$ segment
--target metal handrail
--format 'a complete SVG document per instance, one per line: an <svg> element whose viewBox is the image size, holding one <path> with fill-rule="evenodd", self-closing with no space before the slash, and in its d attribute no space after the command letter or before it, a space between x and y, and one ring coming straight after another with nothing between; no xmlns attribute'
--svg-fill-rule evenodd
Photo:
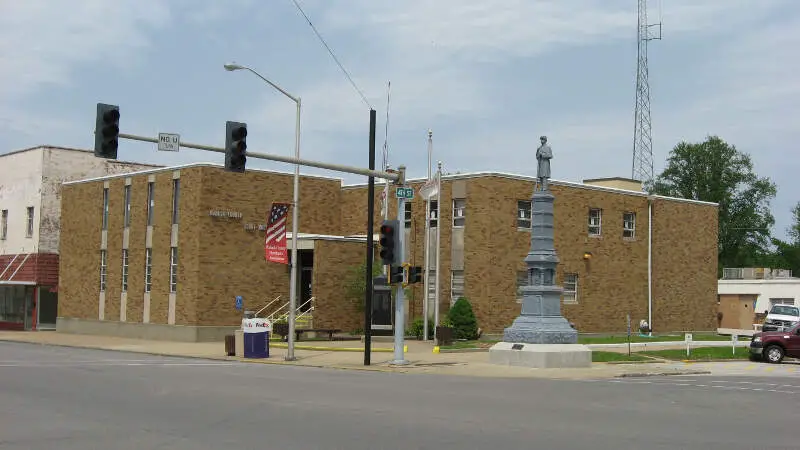
<svg viewBox="0 0 800 450"><path fill-rule="evenodd" d="M281 295L278 295L275 299L262 308L254 314L254 317L257 317L259 313L260 313L266 309L281 298Z"/></svg>
<svg viewBox="0 0 800 450"><path fill-rule="evenodd" d="M305 302L296 308L296 311L298 311L306 305L314 301L316 297L311 297ZM288 316L288 312L280 316L277 320L286 320ZM307 314L307 310L306 312L301 312L300 315L295 317L295 324L297 320L297 319ZM313 312L313 305L312 303L312 308L309 309Z"/></svg>

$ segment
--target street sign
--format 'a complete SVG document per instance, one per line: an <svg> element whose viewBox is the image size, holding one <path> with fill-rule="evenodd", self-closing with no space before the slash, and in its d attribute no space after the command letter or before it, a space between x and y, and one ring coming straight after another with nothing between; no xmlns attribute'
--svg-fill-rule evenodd
<svg viewBox="0 0 800 450"><path fill-rule="evenodd" d="M158 138L158 151L167 151L178 152L180 147L180 138L179 134L163 133L159 133Z"/></svg>
<svg viewBox="0 0 800 450"><path fill-rule="evenodd" d="M396 188L396 198L401 198L405 199L410 200L414 198L414 192L413 188L409 187L400 187Z"/></svg>
<svg viewBox="0 0 800 450"><path fill-rule="evenodd" d="M731 334L732 344L732 352L735 357L735 355L736 347L738 343L738 335L734 334L732 336Z"/></svg>
<svg viewBox="0 0 800 450"><path fill-rule="evenodd" d="M241 310L243 307L243 297L241 296L236 296L235 299L235 307L237 310Z"/></svg>
<svg viewBox="0 0 800 450"><path fill-rule="evenodd" d="M690 349L693 338L692 334L690 333L685 333L686 350L687 358L690 356Z"/></svg>
<svg viewBox="0 0 800 450"><path fill-rule="evenodd" d="M691 333L685 333L685 341L688 342L692 342L693 338L693 337Z"/></svg>

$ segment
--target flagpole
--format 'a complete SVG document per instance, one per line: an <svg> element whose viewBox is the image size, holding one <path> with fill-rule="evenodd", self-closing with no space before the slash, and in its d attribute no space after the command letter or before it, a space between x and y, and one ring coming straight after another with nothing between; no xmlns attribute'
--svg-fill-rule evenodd
<svg viewBox="0 0 800 450"><path fill-rule="evenodd" d="M438 160L437 169L437 212L436 247L435 274L435 292L434 315L434 319L435 327L439 325L440 284L440 243L441 229L443 225L440 212L441 210L441 192L442 162ZM438 336L435 335L435 341L438 345Z"/></svg>
<svg viewBox="0 0 800 450"><path fill-rule="evenodd" d="M383 152L383 171L389 169L389 158L388 160L389 153L388 148L389 116L391 81L388 81L387 86L387 103L385 129L385 138ZM388 179L384 179L385 183L383 191L382 208L383 216L383 220L389 220L389 203L388 199L389 195L390 183ZM388 266L384 265L383 268L383 275L388 277Z"/></svg>
<svg viewBox="0 0 800 450"><path fill-rule="evenodd" d="M430 199L426 194L425 202L426 208L424 226L425 233L424 238L425 251L424 256L424 272L423 295L423 341L428 341L429 329L428 325L429 317L429 305L430 301L429 290L430 246ZM432 130L428 129L428 154L427 177L429 182L431 179L432 139Z"/></svg>

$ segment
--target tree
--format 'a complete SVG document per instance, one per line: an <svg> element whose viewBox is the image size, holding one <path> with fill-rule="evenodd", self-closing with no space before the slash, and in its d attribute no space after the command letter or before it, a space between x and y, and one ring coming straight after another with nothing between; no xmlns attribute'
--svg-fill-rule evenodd
<svg viewBox="0 0 800 450"><path fill-rule="evenodd" d="M725 267L747 267L758 263L771 253L770 227L775 223L770 210L770 203L777 191L776 185L765 177L759 177L754 173L751 157L716 136L710 136L702 143L680 142L671 152L665 169L648 188L655 194L719 203L719 231L718 252L719 272Z"/></svg>
<svg viewBox="0 0 800 450"><path fill-rule="evenodd" d="M789 238L788 242L776 238L772 240L775 250L770 261L769 267L778 268L787 268L792 270L793 276L800 276L800 202L798 202L792 210L792 223L787 231Z"/></svg>
<svg viewBox="0 0 800 450"><path fill-rule="evenodd" d="M359 311L363 311L366 289L366 282L365 278L366 266L366 261L360 264L349 268L346 276L344 280L345 290L345 296L356 305ZM382 274L383 267L378 259L373 264L373 277L377 276Z"/></svg>

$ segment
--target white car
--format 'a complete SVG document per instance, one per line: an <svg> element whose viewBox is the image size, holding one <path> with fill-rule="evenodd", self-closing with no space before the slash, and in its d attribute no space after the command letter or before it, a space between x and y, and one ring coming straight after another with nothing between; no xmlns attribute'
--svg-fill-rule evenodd
<svg viewBox="0 0 800 450"><path fill-rule="evenodd" d="M780 304L778 305L774 305L768 313L768 314L763 325L763 331L784 331L794 326L800 319L800 307L789 305Z"/></svg>

